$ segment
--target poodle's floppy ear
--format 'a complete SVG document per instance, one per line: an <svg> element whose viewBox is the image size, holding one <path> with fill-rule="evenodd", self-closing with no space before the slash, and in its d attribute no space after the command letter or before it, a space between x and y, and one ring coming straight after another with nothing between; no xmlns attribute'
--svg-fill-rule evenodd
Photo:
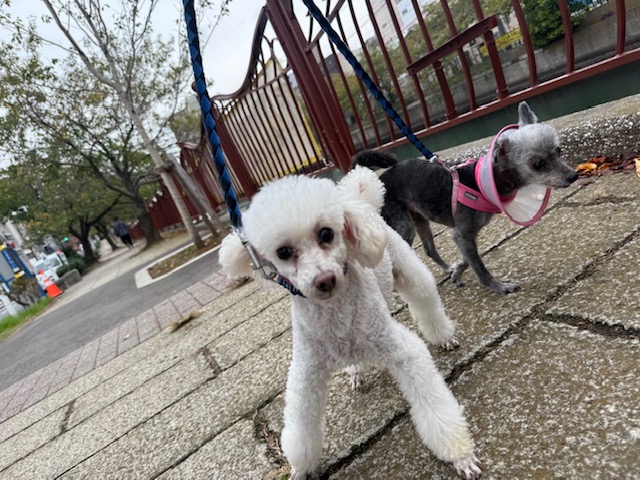
<svg viewBox="0 0 640 480"><path fill-rule="evenodd" d="M338 189L341 195L341 202L344 207L344 234L350 257L355 259L365 267L373 267L381 261L387 242L386 228L383 219L378 213L383 205L385 191L384 186L375 173L365 167L356 167L343 178L338 185Z"/></svg>
<svg viewBox="0 0 640 480"><path fill-rule="evenodd" d="M527 103L523 101L519 104L518 109L519 121L518 123L520 127L527 125L538 123L538 119Z"/></svg>
<svg viewBox="0 0 640 480"><path fill-rule="evenodd" d="M219 262L222 267L223 273L232 279L248 277L252 276L253 271L251 267L251 259L240 239L236 233L231 233L223 239L219 253Z"/></svg>
<svg viewBox="0 0 640 480"><path fill-rule="evenodd" d="M370 203L359 200L351 200L344 203L344 213L345 217L344 226L344 235L350 257L355 259L362 265L366 267L373 268L382 260L387 241L386 228L382 218Z"/></svg>

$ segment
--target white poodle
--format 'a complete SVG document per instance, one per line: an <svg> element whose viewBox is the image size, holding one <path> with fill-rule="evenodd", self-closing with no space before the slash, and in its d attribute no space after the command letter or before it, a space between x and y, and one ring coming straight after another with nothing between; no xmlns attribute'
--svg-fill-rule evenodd
<svg viewBox="0 0 640 480"><path fill-rule="evenodd" d="M453 324L444 311L433 276L403 239L383 221L379 213L384 198L384 186L373 172L358 166L337 185L330 180L300 176L290 176L266 185L254 198L243 219L246 236L260 258L272 263L280 274L303 294L292 297L293 356L286 385L282 448L292 468L291 478L304 478L318 466L321 458L328 381L335 370L355 365L377 364L389 370L409 403L414 424L423 442L441 460L452 462L458 472L468 479L479 478L481 474L472 439L460 407L435 365L426 345L418 336L392 318L388 306L394 286L406 301L422 333L429 342L451 349L457 346ZM237 236L233 233L223 241L219 257L224 271L229 277L260 276L251 267L250 258ZM359 385L359 368L353 368L352 385Z"/></svg>

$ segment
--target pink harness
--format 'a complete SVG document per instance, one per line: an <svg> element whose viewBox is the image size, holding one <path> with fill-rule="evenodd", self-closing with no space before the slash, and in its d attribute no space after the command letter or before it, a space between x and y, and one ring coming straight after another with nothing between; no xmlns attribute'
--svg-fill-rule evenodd
<svg viewBox="0 0 640 480"><path fill-rule="evenodd" d="M452 173L453 180L452 203L452 207L453 215L455 215L457 204L458 202L466 206L475 210L490 213L501 213L500 207L493 204L479 191L460 183L457 169L473 163L476 159L468 159L465 163L456 165ZM514 194L507 196L499 196L502 203L507 203L516 195ZM478 170L479 160L476 164L476 170ZM483 156L481 160L485 158Z"/></svg>
<svg viewBox="0 0 640 480"><path fill-rule="evenodd" d="M526 195L522 197L523 201L528 202L536 208L532 216L528 212L522 213L521 207L524 203L514 201L518 195L518 191L508 196L499 196L494 182L492 164L494 147L499 136L505 131L519 128L518 125L507 125L493 139L488 153L477 161L474 172L476 182L480 191L475 190L460 183L457 169L473 163L475 159L469 159L465 163L458 165L451 171L452 177L452 194L451 203L452 215L455 216L458 202L475 210L490 213L504 213L515 223L525 226L532 225L539 220L547 205L550 195L550 189L541 186L531 185L519 191ZM544 194L540 192L544 188Z"/></svg>

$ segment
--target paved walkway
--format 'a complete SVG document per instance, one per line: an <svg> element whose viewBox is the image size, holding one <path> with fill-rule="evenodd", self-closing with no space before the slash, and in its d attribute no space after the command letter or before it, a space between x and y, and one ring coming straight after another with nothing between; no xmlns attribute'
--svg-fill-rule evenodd
<svg viewBox="0 0 640 480"><path fill-rule="evenodd" d="M445 307L458 326L461 347L450 353L431 348L437 364L465 410L487 479L555 478L640 479L640 294L640 179L634 174L620 174L585 180L553 194L550 207L537 226L521 228L498 216L482 233L479 245L486 263L495 276L520 283L522 291L503 297L480 287L470 273L465 273L466 286L460 290L441 278L440 291ZM43 399L0 422L0 478L163 478L276 479L289 472L277 444L282 425L283 392L291 350L290 299L282 289L262 291L254 282L226 291L218 277L202 282L217 293L203 296L199 288L137 318L112 334L111 352L119 353L53 393L51 382ZM329 392L325 442L319 477L341 479L395 479L454 478L453 468L435 459L420 442L411 423L408 408L388 374L375 369L367 374L364 392L352 393L344 374L335 375ZM201 315L173 333L156 320L167 311L176 316L196 307ZM439 229L436 240L444 258L457 257L448 229ZM5 407L22 402L25 383L2 395ZM397 319L416 330L405 305L397 298L393 310ZM37 385L45 375L27 381ZM95 355L97 366L101 341Z"/></svg>
<svg viewBox="0 0 640 480"><path fill-rule="evenodd" d="M225 278L217 272L137 316L124 322L120 326L44 368L37 371L0 393L0 423L66 386L73 381L120 355L163 330L176 321L188 315L217 298L230 288ZM152 259L188 241L184 235L163 242L149 250L140 251L145 242L137 243L134 251L122 248L112 251L104 241L100 251L108 252L101 257L100 265L57 299L51 309L57 308L133 269L138 269L142 272Z"/></svg>

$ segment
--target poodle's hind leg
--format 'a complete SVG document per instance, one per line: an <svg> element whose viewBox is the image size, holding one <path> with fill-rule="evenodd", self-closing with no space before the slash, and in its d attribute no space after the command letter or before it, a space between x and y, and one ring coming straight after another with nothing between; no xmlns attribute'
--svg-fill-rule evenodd
<svg viewBox="0 0 640 480"><path fill-rule="evenodd" d="M291 478L303 479L319 465L322 453L324 422L328 384L330 372L326 367L318 365L314 367L308 358L304 359L297 357L294 351L294 357L289 371L285 393L284 425L281 437L282 449L292 468Z"/></svg>
<svg viewBox="0 0 640 480"><path fill-rule="evenodd" d="M389 352L382 357L390 359L388 368L411 407L410 411L414 425L424 444L441 460L451 462L458 472L468 479L480 478L481 474L478 460L474 454L474 443L461 407L444 381L425 345L420 338L401 324L394 323Z"/></svg>
<svg viewBox="0 0 640 480"><path fill-rule="evenodd" d="M394 287L408 304L410 310L421 332L427 341L433 344L439 345L450 351L460 345L454 335L455 329L454 324L446 314L439 295L434 277L428 269L409 246L401 240L395 232L389 229L388 236L388 250L391 256L394 279Z"/></svg>

